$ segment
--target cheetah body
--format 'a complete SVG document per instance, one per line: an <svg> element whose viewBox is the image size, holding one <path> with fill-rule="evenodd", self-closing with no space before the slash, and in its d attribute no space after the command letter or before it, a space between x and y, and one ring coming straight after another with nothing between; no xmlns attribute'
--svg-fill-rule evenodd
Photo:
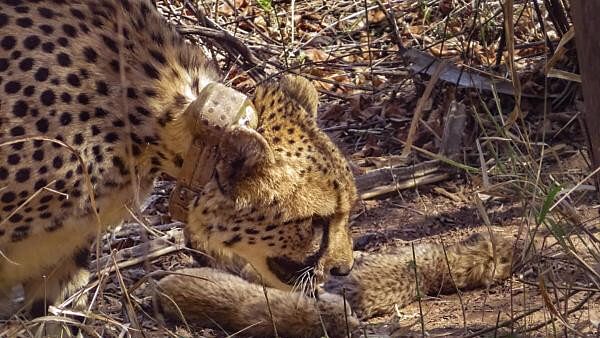
<svg viewBox="0 0 600 338"><path fill-rule="evenodd" d="M202 137L193 127L198 116L186 109L208 83L220 81L218 73L198 48L187 42L167 23L148 0L62 0L40 1L2 0L0 9L0 297L8 295L14 286L22 284L34 314L43 314L40 304L52 304L87 282L85 269L90 243L108 227L117 224L130 214L151 189L153 180L160 172L178 177L187 150L195 137ZM215 174L207 184L199 201L191 206L187 231L194 240L201 240L208 248L238 255L250 262L271 286L288 289L296 267L309 266L321 279L331 268L347 272L352 265L351 244L347 223L348 214L356 196L353 180L345 161L334 145L316 126L317 92L306 80L288 77L279 82L258 86L253 99L259 122L256 130L241 127L222 132Z"/></svg>

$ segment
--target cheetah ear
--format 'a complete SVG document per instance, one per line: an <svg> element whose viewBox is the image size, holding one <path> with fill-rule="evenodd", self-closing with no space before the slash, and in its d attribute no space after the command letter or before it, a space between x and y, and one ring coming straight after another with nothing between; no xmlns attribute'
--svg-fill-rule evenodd
<svg viewBox="0 0 600 338"><path fill-rule="evenodd" d="M291 98L297 102L310 114L316 119L317 115L318 101L318 93L316 89L310 81L302 77L293 75L285 75L281 82L281 87Z"/></svg>
<svg viewBox="0 0 600 338"><path fill-rule="evenodd" d="M252 177L258 173L269 164L275 162L272 151L264 137L254 130L243 126L236 126L228 130L222 140L219 146L220 157L216 167L217 179L222 190L226 193L234 193L240 182L246 178Z"/></svg>

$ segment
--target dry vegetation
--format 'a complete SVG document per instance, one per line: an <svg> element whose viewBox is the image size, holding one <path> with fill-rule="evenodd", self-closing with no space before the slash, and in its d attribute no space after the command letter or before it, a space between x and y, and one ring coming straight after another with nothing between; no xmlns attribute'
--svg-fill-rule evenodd
<svg viewBox="0 0 600 338"><path fill-rule="evenodd" d="M484 227L515 236L523 246L511 280L493 288L423 299L392 316L365 323L363 334L371 337L436 335L445 336L596 336L600 334L600 243L596 191L587 175L591 173L578 106L580 90L567 0L516 0L512 1L462 0L312 0L306 1L234 0L157 1L158 8L194 43L205 44L207 53L219 62L229 83L250 94L256 83L286 71L300 74L314 81L321 92L320 123L352 160L363 200L357 207L353 222L356 250L372 251L405 244L409 241L455 240ZM192 265L192 254L182 246L181 224L171 222L165 209L171 182L166 178L158 183L151 199L132 212L133 220L105 236L99 244L101 254L93 265L97 270L84 295L92 300L88 311L82 313L69 310L70 301L51 311L54 317L36 320L73 321L62 315L69 314L85 319L81 326L89 337L228 336L224 331L165 325L156 314L148 296L154 280L165 271ZM23 336L36 336L37 332L24 318L17 316L0 328L0 336L16 332Z"/></svg>

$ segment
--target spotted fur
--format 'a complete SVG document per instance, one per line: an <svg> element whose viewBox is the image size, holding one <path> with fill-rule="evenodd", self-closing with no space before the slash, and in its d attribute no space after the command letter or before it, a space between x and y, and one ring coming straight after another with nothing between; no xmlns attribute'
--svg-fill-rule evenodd
<svg viewBox="0 0 600 338"><path fill-rule="evenodd" d="M202 136L194 129L196 116L185 111L206 84L219 80L218 73L198 48L186 42L159 14L149 0L0 0L0 297L16 285L24 284L28 304L54 304L87 282L86 250L93 239L108 227L119 223L151 189L153 179L161 172L177 178L192 138ZM270 285L281 288L290 288L298 268L309 269L321 280L330 271L339 274L348 273L353 263L348 225L348 216L356 195L353 178L343 157L327 137L316 126L317 93L307 80L287 76L281 81L258 86L253 102L260 117L257 131L239 127L223 133L216 173L200 198L191 207L187 231L193 239L203 242L207 248L233 253L249 261Z"/></svg>
<svg viewBox="0 0 600 338"><path fill-rule="evenodd" d="M155 297L162 310L169 318L209 326L217 326L231 332L242 331L242 336L265 337L275 336L274 325L280 335L286 337L322 337L324 329L329 337L348 337L347 331L357 329L358 319L366 320L376 316L393 314L398 307L402 307L416 300L418 295L436 295L479 287L489 286L510 276L513 257L513 239L484 233L473 235L464 241L444 247L440 244L421 244L415 246L414 258L410 246L387 253L372 253L356 252L356 265L348 276L330 278L324 285L324 290L317 299L307 297L301 293L286 293L270 288L263 290L258 279L247 271L243 271L244 279L207 268L197 269L184 269L159 281L159 291ZM348 302L345 310L343 298ZM274 315L270 317L269 306ZM254 284L246 280L254 280ZM267 292L268 306L265 296Z"/></svg>

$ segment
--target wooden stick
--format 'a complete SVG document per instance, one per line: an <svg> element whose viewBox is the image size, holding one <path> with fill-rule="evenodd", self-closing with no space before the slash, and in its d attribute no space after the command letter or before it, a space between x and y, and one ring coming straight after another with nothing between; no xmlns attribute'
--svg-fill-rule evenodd
<svg viewBox="0 0 600 338"><path fill-rule="evenodd" d="M423 110L427 101L431 95L433 88L437 82L446 64L443 62L439 62L437 66L428 83L422 96L418 101L413 117L407 138L406 143L401 155L402 157L407 158L411 151L418 124L423 112Z"/></svg>
<svg viewBox="0 0 600 338"><path fill-rule="evenodd" d="M369 199L373 198L396 191L412 188L423 185L435 183L446 179L451 175L447 173L436 173L428 175L422 177L418 177L404 181L389 185L381 186L376 187L370 190L362 192L360 195L360 199Z"/></svg>

